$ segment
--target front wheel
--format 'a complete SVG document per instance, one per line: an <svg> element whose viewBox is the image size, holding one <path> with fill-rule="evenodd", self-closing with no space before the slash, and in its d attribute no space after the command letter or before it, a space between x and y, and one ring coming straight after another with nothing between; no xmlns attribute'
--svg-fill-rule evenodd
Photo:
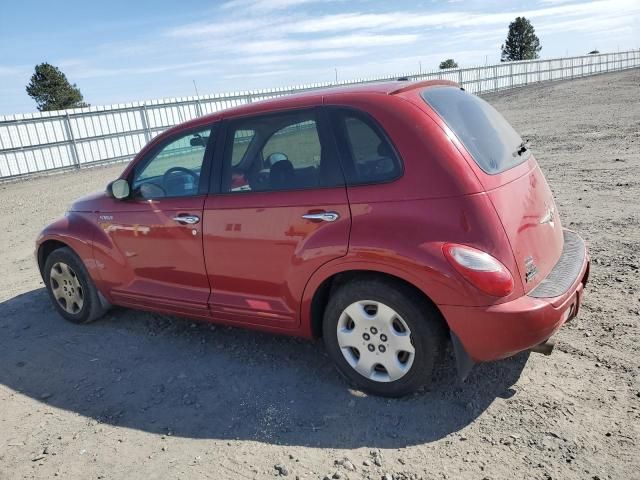
<svg viewBox="0 0 640 480"><path fill-rule="evenodd" d="M57 311L67 320L73 323L87 323L97 319L103 315L107 309L100 301L98 291L90 277L81 259L70 249L65 247L53 251L46 259L43 274L48 293Z"/></svg>
<svg viewBox="0 0 640 480"><path fill-rule="evenodd" d="M328 351L341 373L353 384L367 392L382 396L397 397L417 391L429 383L435 366L442 355L445 335L442 323L431 305L412 289L401 284L377 279L356 279L339 287L331 296L325 312L323 327L323 337Z"/></svg>

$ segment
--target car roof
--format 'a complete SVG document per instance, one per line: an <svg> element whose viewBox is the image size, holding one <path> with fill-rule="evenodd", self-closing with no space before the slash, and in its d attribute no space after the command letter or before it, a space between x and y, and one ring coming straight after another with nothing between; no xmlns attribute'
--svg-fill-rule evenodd
<svg viewBox="0 0 640 480"><path fill-rule="evenodd" d="M287 94L279 97L262 100L229 108L191 120L171 129L172 131L186 129L226 118L230 118L291 108L302 107L310 107L321 105L325 99L346 94L369 95L399 95L417 89L422 89L437 86L451 86L460 87L457 83L445 80L409 81L397 80L393 81L374 82L324 88L315 88L293 94Z"/></svg>

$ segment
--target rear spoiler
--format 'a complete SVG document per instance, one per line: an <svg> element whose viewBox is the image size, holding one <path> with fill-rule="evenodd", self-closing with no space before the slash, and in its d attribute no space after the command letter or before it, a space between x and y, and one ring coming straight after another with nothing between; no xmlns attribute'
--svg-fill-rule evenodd
<svg viewBox="0 0 640 480"><path fill-rule="evenodd" d="M432 86L451 86L461 88L459 84L455 82L447 80L425 80L423 81L412 82L401 87L388 93L390 95L394 95L402 93L416 89L426 88Z"/></svg>

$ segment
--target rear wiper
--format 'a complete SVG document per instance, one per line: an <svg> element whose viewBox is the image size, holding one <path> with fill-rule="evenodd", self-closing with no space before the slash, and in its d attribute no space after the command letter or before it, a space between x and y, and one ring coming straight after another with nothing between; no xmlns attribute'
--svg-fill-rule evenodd
<svg viewBox="0 0 640 480"><path fill-rule="evenodd" d="M530 144L525 140L518 146L516 150L513 154L514 158L516 155L520 156L524 153L530 149Z"/></svg>

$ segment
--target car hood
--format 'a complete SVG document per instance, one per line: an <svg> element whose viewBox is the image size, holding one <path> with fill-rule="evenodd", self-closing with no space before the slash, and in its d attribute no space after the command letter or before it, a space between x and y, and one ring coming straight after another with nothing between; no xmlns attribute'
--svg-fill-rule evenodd
<svg viewBox="0 0 640 480"><path fill-rule="evenodd" d="M74 201L68 211L77 212L92 212L99 211L100 207L108 196L106 192L97 192L85 196L78 199Z"/></svg>

